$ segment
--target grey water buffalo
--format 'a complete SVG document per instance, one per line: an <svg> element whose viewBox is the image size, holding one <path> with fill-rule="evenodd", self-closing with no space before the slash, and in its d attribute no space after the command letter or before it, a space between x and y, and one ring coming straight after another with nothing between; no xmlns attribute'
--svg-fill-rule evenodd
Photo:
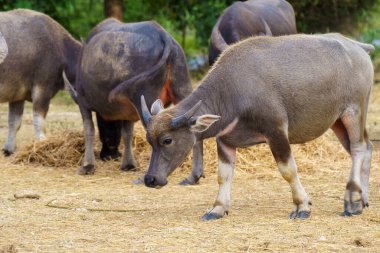
<svg viewBox="0 0 380 253"><path fill-rule="evenodd" d="M191 93L192 89L184 53L175 40L159 25L155 22L143 22L126 24L111 18L104 21L94 28L85 42L82 49L80 62L78 67L76 83L73 88L77 94L76 98L83 118L86 148L83 165L78 171L79 174L94 174L95 164L93 145L94 128L90 111L94 111L106 120L122 120L122 133L125 147L121 166L121 170L129 170L137 167L132 151L133 126L141 114L140 97L142 94L147 98L147 102L150 106L157 98L161 99L163 106L181 101ZM193 170L189 177L181 183L185 184L195 184L203 174L202 141L199 141L194 147L195 158L193 164ZM70 82L66 79L67 86L71 86Z"/></svg>
<svg viewBox="0 0 380 253"><path fill-rule="evenodd" d="M209 55L209 64L212 65L223 50L232 44L249 37L254 36L277 36L293 34L297 33L294 11L291 5L286 0L251 0L243 2L237 1L223 11L212 31L210 42Z"/></svg>
<svg viewBox="0 0 380 253"><path fill-rule="evenodd" d="M148 170L144 179L146 187L161 187L167 184L167 178L184 159L195 142L212 137L216 137L218 156L218 174L219 192L213 207L203 216L203 220L218 219L230 211L230 194L237 147L246 147L261 143L268 143L282 177L290 184L294 206L289 218L306 218L310 216L310 200L297 175L297 167L289 144L303 143L315 139L331 128L352 158L352 166L344 198L344 215L360 214L363 208L368 205L368 185L372 148L365 126L368 103L373 81L373 67L367 52L374 50L373 46L354 41L337 34L325 35L293 35L277 37L255 37L245 40L226 49L195 91L176 106L165 110L154 108L150 113L143 97L141 101L148 140L152 147L152 153Z"/></svg>
<svg viewBox="0 0 380 253"><path fill-rule="evenodd" d="M16 134L21 124L21 120L23 112L25 100L33 102L33 122L36 139L44 139L43 127L43 123L49 107L50 100L59 90L64 88L64 83L62 77L62 71L65 69L69 79L74 81L77 58L82 45L74 39L65 29L52 19L46 15L34 11L19 9L0 13L0 51L0 102L9 102L9 107L8 126L9 124L8 136L3 151L5 155L10 155L15 151L16 143Z"/></svg>

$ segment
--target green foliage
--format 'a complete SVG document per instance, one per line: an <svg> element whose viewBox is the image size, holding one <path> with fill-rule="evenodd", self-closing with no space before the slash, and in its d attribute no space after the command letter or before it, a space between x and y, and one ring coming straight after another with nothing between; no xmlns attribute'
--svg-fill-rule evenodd
<svg viewBox="0 0 380 253"><path fill-rule="evenodd" d="M53 99L54 100L54 104L57 105L73 106L77 106L76 105L74 101L70 95L68 91L64 90L60 90Z"/></svg>
<svg viewBox="0 0 380 253"><path fill-rule="evenodd" d="M225 8L234 2L233 0L124 0L124 22L137 22L145 20L155 20L163 26L184 48L187 55L194 55L207 52L210 34L217 19ZM369 42L380 37L380 0L287 0L293 5L296 14L298 31L307 33L337 31L353 35L357 38L361 38L365 41ZM90 30L99 22L104 19L103 0L0 0L0 10L8 10L16 8L25 8L32 9L46 13L63 25L76 38L86 38Z"/></svg>
<svg viewBox="0 0 380 253"><path fill-rule="evenodd" d="M45 13L49 15L63 26L76 38L86 37L88 33L97 23L103 19L103 0L67 0L63 1L59 0L0 0L0 10L5 11L17 8L22 8L31 9Z"/></svg>
<svg viewBox="0 0 380 253"><path fill-rule="evenodd" d="M319 32L340 31L351 32L358 17L358 13L362 10L369 10L379 0L288 0L292 5L296 14L298 32Z"/></svg>
<svg viewBox="0 0 380 253"><path fill-rule="evenodd" d="M373 42L375 40L380 40L380 0L369 10L362 10L358 16L359 23L357 27L358 31L360 31L360 40L369 43ZM376 47L375 52L371 54L371 58L373 59L376 71L380 71L380 47Z"/></svg>

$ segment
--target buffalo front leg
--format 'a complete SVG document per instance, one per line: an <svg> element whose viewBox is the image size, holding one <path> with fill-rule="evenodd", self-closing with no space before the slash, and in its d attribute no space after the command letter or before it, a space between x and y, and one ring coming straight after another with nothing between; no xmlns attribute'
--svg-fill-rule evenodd
<svg viewBox="0 0 380 253"><path fill-rule="evenodd" d="M5 156L9 156L14 153L16 146L16 134L19 129L20 129L23 112L24 106L24 101L18 101L16 102L10 102L9 104L8 121L8 133L7 140L4 146L3 151L3 152Z"/></svg>
<svg viewBox="0 0 380 253"><path fill-rule="evenodd" d="M132 148L133 135L134 123L131 121L123 121L122 126L122 135L124 142L124 151L123 158L121 166L121 170L126 171L136 169L137 165L133 155Z"/></svg>
<svg viewBox="0 0 380 253"><path fill-rule="evenodd" d="M226 214L228 214L230 207L230 199L232 183L234 166L236 155L236 149L230 147L225 144L219 139L217 139L218 159L218 179L219 189L217 197L213 207L203 215L202 220L204 221L217 219L221 218Z"/></svg>
<svg viewBox="0 0 380 253"><path fill-rule="evenodd" d="M204 177L203 158L203 142L204 141L200 140L195 143L193 150L193 157L192 170L190 174L187 178L180 182L180 185L194 185L198 183L200 178Z"/></svg>
<svg viewBox="0 0 380 253"><path fill-rule="evenodd" d="M282 176L289 184L291 189L294 206L293 210L290 214L290 219L300 218L301 219L309 218L311 213L309 205L311 204L310 200L299 179L297 171L297 168L286 134L278 134L278 136L273 136L270 138L268 138L269 145L272 153L276 161L279 170Z"/></svg>
<svg viewBox="0 0 380 253"><path fill-rule="evenodd" d="M80 110L82 116L84 129L85 145L85 153L83 163L83 165L78 169L77 174L82 175L87 175L94 174L95 170L95 158L93 146L95 133L94 126L92 118L92 114L91 111L85 108L78 103Z"/></svg>

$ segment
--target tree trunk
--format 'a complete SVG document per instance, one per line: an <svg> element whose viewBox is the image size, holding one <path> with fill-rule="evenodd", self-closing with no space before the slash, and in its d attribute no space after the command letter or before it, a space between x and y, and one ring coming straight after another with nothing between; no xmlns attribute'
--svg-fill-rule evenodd
<svg viewBox="0 0 380 253"><path fill-rule="evenodd" d="M104 13L105 17L112 17L117 19L121 21L123 21L123 10L124 12L123 0L104 0Z"/></svg>

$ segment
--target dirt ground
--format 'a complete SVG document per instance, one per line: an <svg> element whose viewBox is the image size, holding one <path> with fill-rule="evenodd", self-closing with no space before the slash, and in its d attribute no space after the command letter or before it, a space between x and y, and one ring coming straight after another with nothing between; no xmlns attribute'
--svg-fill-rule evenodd
<svg viewBox="0 0 380 253"><path fill-rule="evenodd" d="M239 150L233 185L231 213L226 217L218 221L201 222L200 218L214 202L218 188L216 177L216 157L214 148L205 148L206 178L201 180L200 185L184 187L177 184L190 172L189 165L184 166L170 177L168 186L158 190L146 188L142 185L133 185L133 181L144 173L148 159L147 155L134 152L142 169L136 172L122 172L118 170L119 162L104 163L98 160L96 175L83 177L75 174L76 166L54 168L24 164L14 164L14 158L0 158L0 252L264 252L380 252L380 152L378 143L380 139L380 85L376 85L372 96L367 126L375 144L369 188L370 206L362 215L353 217L341 217L344 190L350 169L350 159L331 132L308 144L293 146L301 180L313 203L311 219L305 220L289 220L288 215L292 207L290 188L277 170L267 146L261 145L247 150ZM48 136L59 135L63 130L82 130L80 115L74 105L65 105L55 99L48 115L47 130ZM33 140L32 117L29 105L23 119L23 125L18 136L18 147L21 151ZM0 116L0 139L4 143L6 135L7 107L2 104ZM39 195L39 199L24 198L18 199L13 196L28 190ZM136 131L144 137L142 127L138 126ZM213 140L209 140L206 147L214 147Z"/></svg>

